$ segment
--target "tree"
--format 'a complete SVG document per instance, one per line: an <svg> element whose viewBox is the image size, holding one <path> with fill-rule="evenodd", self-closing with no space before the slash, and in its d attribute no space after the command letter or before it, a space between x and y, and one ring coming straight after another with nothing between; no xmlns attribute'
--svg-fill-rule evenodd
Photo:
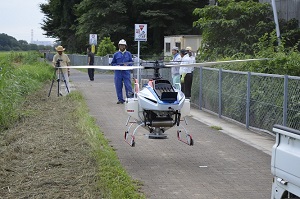
<svg viewBox="0 0 300 199"><path fill-rule="evenodd" d="M218 6L210 6L203 8L198 8L194 10L194 15L201 17L196 21L194 22L194 26L203 29L203 43L204 45L201 51L206 59L215 59L218 57L222 57L231 56L239 53L253 55L253 49L252 45L257 42L266 32L269 33L276 27L273 21L273 15L271 7L268 3L258 3L251 0L248 1L218 0Z"/></svg>
<svg viewBox="0 0 300 199"><path fill-rule="evenodd" d="M110 37L112 41L116 42L121 39L125 39L130 47L136 48L136 42L133 41L134 28L134 24L148 23L148 40L145 44L150 52L160 53L163 48L163 40L165 35L176 34L199 34L199 29L193 28L192 23L196 19L191 12L197 7L203 7L208 4L209 0L177 0L173 1L169 0L165 1L151 0L75 0L68 1L66 0L50 0L46 3L40 5L41 10L46 16L43 22L42 27L48 37L58 38L65 47L72 51L80 51L88 40L89 34L97 34L99 39L106 37Z"/></svg>
<svg viewBox="0 0 300 199"><path fill-rule="evenodd" d="M38 45L34 44L29 44L29 50L38 50Z"/></svg>
<svg viewBox="0 0 300 199"><path fill-rule="evenodd" d="M3 47L5 47L5 49L16 47L20 47L20 46L17 40L13 37L3 33L1 33L0 36L0 45Z"/></svg>
<svg viewBox="0 0 300 199"><path fill-rule="evenodd" d="M295 19L290 19L292 20L286 21L281 19L279 22L280 31L281 33L281 37L285 39L285 47L288 48L296 48L299 52L300 50L300 29L298 25L299 23L299 21Z"/></svg>
<svg viewBox="0 0 300 199"><path fill-rule="evenodd" d="M128 21L128 16L126 3L127 1L118 0L114 1L110 0L106 1L96 0L85 0L76 6L76 14L78 18L78 25L76 28L76 35L87 36L92 33L96 33L99 39L106 37L110 37L114 41L116 42L123 38L127 40L131 35L132 38L133 32L133 28L130 28Z"/></svg>
<svg viewBox="0 0 300 199"><path fill-rule="evenodd" d="M29 49L29 46L27 41L23 40L19 40L19 42L21 50L26 51Z"/></svg>
<svg viewBox="0 0 300 199"><path fill-rule="evenodd" d="M45 47L46 46L33 44L28 44L28 42L24 40L20 40L18 41L13 37L3 33L1 34L0 35L0 51L12 51L10 50L17 51L26 51L31 50L46 49L50 49L53 47L49 46Z"/></svg>
<svg viewBox="0 0 300 199"><path fill-rule="evenodd" d="M193 21L197 19L192 14L194 9L198 7L202 8L210 2L207 0L177 0L173 1L169 0L165 1L153 0L145 0L143 4L140 5L140 14L139 19L144 22L148 24L149 31L148 32L150 42L154 52L159 53L163 48L163 44L164 36L169 35L194 34L200 34L199 29L193 28ZM133 7L139 7L139 3L138 5Z"/></svg>
<svg viewBox="0 0 300 199"><path fill-rule="evenodd" d="M129 46L132 51L136 50L136 42L133 41L134 28L134 24L148 24L148 37L147 42L143 42L143 47L148 49L148 53L160 53L163 48L163 40L165 35L176 34L199 34L199 29L193 28L192 23L196 19L191 12L197 7L203 7L208 4L209 0L177 0L173 1L169 0L165 1L151 0L116 0L114 1L110 0L106 1L96 0L85 0L76 6L76 14L78 18L78 24L76 34L79 35L87 35L91 33L97 33L99 38L110 37L112 41L117 42L122 38L126 40Z"/></svg>
<svg viewBox="0 0 300 199"><path fill-rule="evenodd" d="M83 38L75 35L76 31L77 23L78 25L77 17L74 9L76 4L80 3L83 0L49 0L48 3L40 4L41 11L45 14L45 18L42 24L42 28L46 33L46 35L53 38L57 38L65 48L71 52L83 52L86 43Z"/></svg>
<svg viewBox="0 0 300 199"><path fill-rule="evenodd" d="M102 41L100 43L98 47L97 54L99 56L106 56L108 54L112 54L116 52L116 48L114 44L110 39L109 37L104 37Z"/></svg>

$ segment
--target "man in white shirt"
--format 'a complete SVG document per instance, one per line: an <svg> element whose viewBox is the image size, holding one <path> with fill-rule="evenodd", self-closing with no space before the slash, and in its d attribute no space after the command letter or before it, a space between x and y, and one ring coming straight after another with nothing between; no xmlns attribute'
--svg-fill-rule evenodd
<svg viewBox="0 0 300 199"><path fill-rule="evenodd" d="M173 67L171 68L172 80L173 86L177 88L178 89L180 89L180 79L179 68L181 67ZM181 62L181 56L180 56L178 47L173 47L172 50L173 59L171 60L170 64L175 65L179 65Z"/></svg>
<svg viewBox="0 0 300 199"><path fill-rule="evenodd" d="M196 63L196 59L193 52L191 47L189 45L187 48L186 46L186 50L189 55L191 59L191 63Z"/></svg>
<svg viewBox="0 0 300 199"><path fill-rule="evenodd" d="M181 76L181 89L183 93L184 93L186 98L190 98L191 96L191 89L193 77L193 71L194 67L188 66L182 66L184 67L180 67L179 72ZM180 50L180 54L182 58L181 61L181 65L190 64L192 63L192 61L189 55L185 49L181 49L183 50Z"/></svg>

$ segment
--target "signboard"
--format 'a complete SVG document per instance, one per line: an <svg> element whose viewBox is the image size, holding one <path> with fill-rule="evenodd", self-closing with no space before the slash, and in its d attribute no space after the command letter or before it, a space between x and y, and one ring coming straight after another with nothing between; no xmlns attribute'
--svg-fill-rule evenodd
<svg viewBox="0 0 300 199"><path fill-rule="evenodd" d="M147 24L135 24L135 41L147 41Z"/></svg>
<svg viewBox="0 0 300 199"><path fill-rule="evenodd" d="M89 39L89 44L92 45L97 45L97 34L90 34Z"/></svg>

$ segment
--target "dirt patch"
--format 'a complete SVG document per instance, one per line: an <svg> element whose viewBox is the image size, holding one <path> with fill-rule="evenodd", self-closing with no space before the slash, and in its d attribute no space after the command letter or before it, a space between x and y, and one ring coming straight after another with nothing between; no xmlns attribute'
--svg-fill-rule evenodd
<svg viewBox="0 0 300 199"><path fill-rule="evenodd" d="M23 114L24 114L23 121L18 123L15 127L4 132L0 132L0 198L44 198L101 198L100 190L96 188L97 178L97 165L91 153L91 148L86 140L84 135L76 128L76 121L71 114L75 109L75 105L71 100L66 97L56 97L56 91L52 90L51 97L47 98L49 85L46 85L44 89L28 97L25 103Z"/></svg>

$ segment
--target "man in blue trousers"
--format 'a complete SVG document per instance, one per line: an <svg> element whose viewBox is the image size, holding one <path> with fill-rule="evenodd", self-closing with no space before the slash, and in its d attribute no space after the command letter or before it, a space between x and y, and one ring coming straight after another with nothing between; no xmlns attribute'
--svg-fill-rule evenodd
<svg viewBox="0 0 300 199"><path fill-rule="evenodd" d="M117 104L123 104L125 101L123 97L123 91L122 93L123 87L123 82L124 84L126 93L126 97L129 98L133 96L131 81L131 77L130 70L115 70L114 77L114 81L118 100ZM127 45L125 40L121 39L118 44L119 50L114 55L111 64L113 66L121 66L119 67L126 66L131 66L133 63L132 55L130 52L126 50Z"/></svg>

